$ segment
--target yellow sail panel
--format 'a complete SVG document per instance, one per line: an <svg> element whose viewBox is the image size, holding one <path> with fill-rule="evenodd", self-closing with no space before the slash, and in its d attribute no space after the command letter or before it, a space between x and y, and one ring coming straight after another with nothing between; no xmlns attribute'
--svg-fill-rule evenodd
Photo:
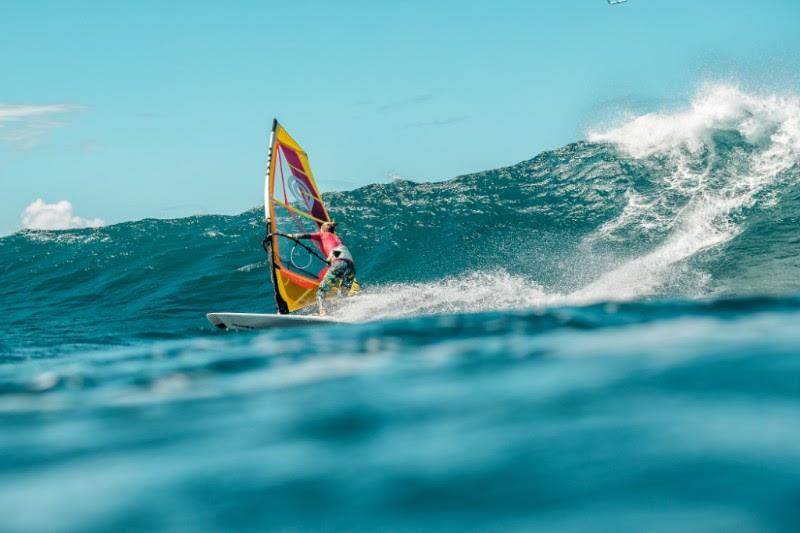
<svg viewBox="0 0 800 533"><path fill-rule="evenodd" d="M278 270L276 273L277 289L281 297L285 303L287 312L293 312L315 304L316 300L316 294L318 287L318 283L309 283L301 278L299 279L292 276L293 275L284 270Z"/></svg>
<svg viewBox="0 0 800 533"><path fill-rule="evenodd" d="M278 123L276 123L274 131L274 142L279 143L287 147L292 149L297 152L305 153L301 147L287 131Z"/></svg>

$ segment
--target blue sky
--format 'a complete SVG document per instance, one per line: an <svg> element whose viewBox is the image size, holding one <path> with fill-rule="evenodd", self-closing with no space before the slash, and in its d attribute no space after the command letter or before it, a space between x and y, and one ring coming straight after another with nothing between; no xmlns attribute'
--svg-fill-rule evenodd
<svg viewBox="0 0 800 533"><path fill-rule="evenodd" d="M0 234L18 230L22 210L39 197L48 202L70 200L77 216L115 222L146 217L173 217L201 213L238 213L260 203L268 130L276 116L306 148L322 190L349 188L399 176L416 180L436 180L511 164L583 137L587 129L612 118L621 108L642 112L686 103L701 81L733 81L755 90L796 92L800 70L800 1L781 0L738 2L715 0L629 0L626 5L611 7L603 0L444 2L325 1L181 2L1 2L0 16Z"/></svg>

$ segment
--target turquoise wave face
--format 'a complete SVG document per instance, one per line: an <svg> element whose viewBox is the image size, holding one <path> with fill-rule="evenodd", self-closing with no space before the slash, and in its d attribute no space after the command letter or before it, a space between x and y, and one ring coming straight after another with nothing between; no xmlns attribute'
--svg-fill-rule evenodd
<svg viewBox="0 0 800 533"><path fill-rule="evenodd" d="M609 144L576 143L511 167L470 175L439 183L393 182L325 195L342 235L355 255L366 294L340 311L343 319L385 318L444 312L479 311L662 297L689 298L761 293L778 294L800 290L800 244L792 228L800 213L797 165L788 166L760 188L728 187L732 175L750 176L751 161L760 151L738 135L715 133L713 145L693 154L680 153L676 159L659 154L636 159ZM22 232L0 239L4 281L0 289L7 326L9 349L63 349L65 344L101 344L202 333L205 311L275 311L261 241L265 232L260 208L237 216L202 216L173 220L144 220L95 229L54 232ZM676 184L674 175L684 172L691 184Z"/></svg>

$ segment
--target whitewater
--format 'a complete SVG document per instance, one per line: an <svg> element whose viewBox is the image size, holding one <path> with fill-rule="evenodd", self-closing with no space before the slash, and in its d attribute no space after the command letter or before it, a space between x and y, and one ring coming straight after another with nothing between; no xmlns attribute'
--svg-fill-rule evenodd
<svg viewBox="0 0 800 533"><path fill-rule="evenodd" d="M5 323L0 341L0 530L208 530L321 529L437 529L583 530L588 522L603 530L794 530L798 523L800 383L800 236L800 96L753 92L732 85L707 84L683 107L619 119L576 142L514 165L437 182L391 181L324 196L357 263L364 292L332 309L342 325L294 330L241 333L216 332L203 317L209 311L275 312L263 249L263 210L259 207L235 216L209 215L170 220L151 219L69 231L22 231L0 239L0 313Z"/></svg>

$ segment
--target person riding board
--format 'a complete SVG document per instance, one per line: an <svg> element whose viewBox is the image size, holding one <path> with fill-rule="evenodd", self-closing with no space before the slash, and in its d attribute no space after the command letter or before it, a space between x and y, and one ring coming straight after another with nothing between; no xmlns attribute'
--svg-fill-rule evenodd
<svg viewBox="0 0 800 533"><path fill-rule="evenodd" d="M328 292L341 280L341 285L339 291L339 295L348 296L355 280L355 267L353 259L349 251L340 238L335 234L336 224L333 220L321 224L319 232L288 235L295 239L308 239L316 241L319 245L327 262L330 266L319 286L317 293L317 300L320 317L325 315L324 300Z"/></svg>

